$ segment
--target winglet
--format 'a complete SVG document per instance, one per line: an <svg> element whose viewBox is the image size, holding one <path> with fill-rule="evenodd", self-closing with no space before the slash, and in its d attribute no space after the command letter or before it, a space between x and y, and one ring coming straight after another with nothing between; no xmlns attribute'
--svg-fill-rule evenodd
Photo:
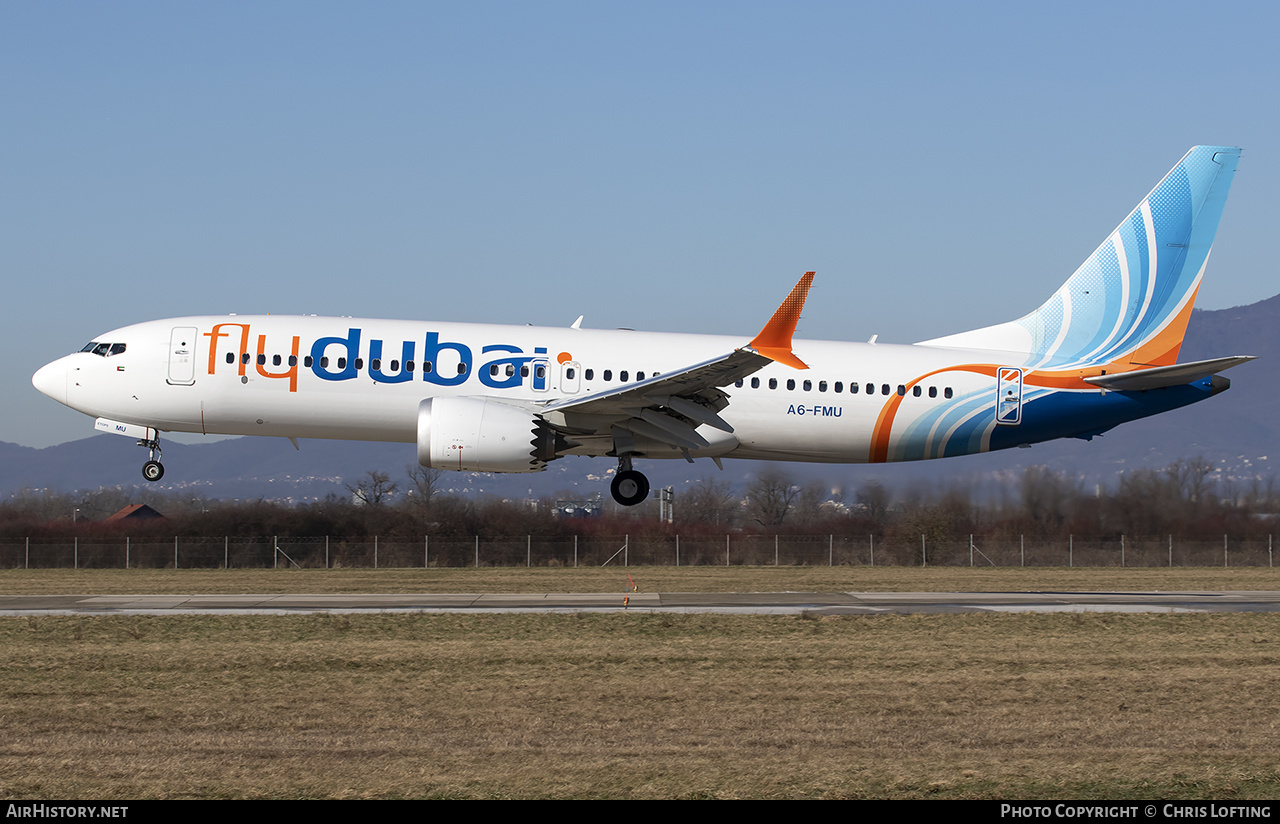
<svg viewBox="0 0 1280 824"><path fill-rule="evenodd" d="M798 369L808 369L807 365L792 353L792 338L798 323L809 290L816 272L811 271L804 274L759 334L750 342L749 347L764 356L774 361L788 365Z"/></svg>

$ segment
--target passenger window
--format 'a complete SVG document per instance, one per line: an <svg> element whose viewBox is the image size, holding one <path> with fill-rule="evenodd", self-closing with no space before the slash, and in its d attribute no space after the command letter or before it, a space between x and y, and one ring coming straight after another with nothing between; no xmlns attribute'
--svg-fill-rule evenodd
<svg viewBox="0 0 1280 824"><path fill-rule="evenodd" d="M320 366L323 368L327 368L329 365L329 358L326 356L322 356L320 360Z"/></svg>
<svg viewBox="0 0 1280 824"><path fill-rule="evenodd" d="M273 356L273 366L280 366L282 362L282 357L278 354Z"/></svg>
<svg viewBox="0 0 1280 824"><path fill-rule="evenodd" d="M953 394L952 389L953 388L947 387L944 390L944 397L948 399L952 398Z"/></svg>
<svg viewBox="0 0 1280 824"><path fill-rule="evenodd" d="M390 363L390 372L399 372L399 363L397 359L393 359Z"/></svg>
<svg viewBox="0 0 1280 824"><path fill-rule="evenodd" d="M928 396L931 398L937 398L937 389L934 385L928 388Z"/></svg>
<svg viewBox="0 0 1280 824"><path fill-rule="evenodd" d="M490 366L490 373L491 377L497 377L499 373L499 367L496 363Z"/></svg>
<svg viewBox="0 0 1280 824"><path fill-rule="evenodd" d="M882 384L881 391L882 395L889 395L891 391L891 388L889 384Z"/></svg>
<svg viewBox="0 0 1280 824"><path fill-rule="evenodd" d="M241 357L242 363L247 364L250 362L250 355L248 352L244 352Z"/></svg>
<svg viewBox="0 0 1280 824"><path fill-rule="evenodd" d="M594 379L594 369L586 369L584 372L584 378L589 381Z"/></svg>
<svg viewBox="0 0 1280 824"><path fill-rule="evenodd" d="M736 381L735 382L735 387L739 388L743 387L744 383L744 379L740 379Z"/></svg>
<svg viewBox="0 0 1280 824"><path fill-rule="evenodd" d="M304 356L304 360L303 362L305 367L310 368L313 364L313 360L312 356L308 355Z"/></svg>
<svg viewBox="0 0 1280 824"><path fill-rule="evenodd" d="M871 395L875 394L875 389L874 384L870 383L866 383L865 390L866 394ZM887 392L887 385L886 387L886 394Z"/></svg>
<svg viewBox="0 0 1280 824"><path fill-rule="evenodd" d="M645 373L642 371L638 371L636 377L636 381L643 381L645 378Z"/></svg>
<svg viewBox="0 0 1280 824"><path fill-rule="evenodd" d="M257 364L261 366L261 365L265 365L266 361L266 355L260 353L257 357Z"/></svg>
<svg viewBox="0 0 1280 824"><path fill-rule="evenodd" d="M628 381L629 372L625 370L619 371L619 380L624 383Z"/></svg>
<svg viewBox="0 0 1280 824"><path fill-rule="evenodd" d="M425 361L423 364L423 370L424 374L429 373L433 371L433 363L430 361Z"/></svg>
<svg viewBox="0 0 1280 824"><path fill-rule="evenodd" d="M370 360L371 369L376 370L381 370L381 362L380 358L375 358Z"/></svg>
<svg viewBox="0 0 1280 824"><path fill-rule="evenodd" d="M914 397L919 397L922 395L922 391L921 387L917 385L912 389L912 393Z"/></svg>
<svg viewBox="0 0 1280 824"><path fill-rule="evenodd" d="M819 381L818 388L819 392L827 392L827 381Z"/></svg>
<svg viewBox="0 0 1280 824"><path fill-rule="evenodd" d="M758 377L753 377L751 380L751 388L756 389L760 388L760 381Z"/></svg>
<svg viewBox="0 0 1280 824"><path fill-rule="evenodd" d="M898 385L897 392L898 396L902 397L906 395L906 389L905 385Z"/></svg>
<svg viewBox="0 0 1280 824"><path fill-rule="evenodd" d="M529 374L529 368L526 364L520 367L520 374L522 378L526 378Z"/></svg>
<svg viewBox="0 0 1280 824"><path fill-rule="evenodd" d="M535 370L535 374L536 378L540 379L544 378L546 373L544 365L538 365Z"/></svg>
<svg viewBox="0 0 1280 824"><path fill-rule="evenodd" d="M566 375L566 379L571 380L574 378L575 370L572 368L567 368L565 373Z"/></svg>
<svg viewBox="0 0 1280 824"><path fill-rule="evenodd" d="M807 392L812 391L812 380L805 380L803 383L803 390Z"/></svg>
<svg viewBox="0 0 1280 824"><path fill-rule="evenodd" d="M787 379L787 389L792 392L795 388L795 379Z"/></svg>
<svg viewBox="0 0 1280 824"><path fill-rule="evenodd" d="M612 380L612 370L605 369L603 373L603 380L607 382Z"/></svg>
<svg viewBox="0 0 1280 824"><path fill-rule="evenodd" d="M778 383L776 378L769 378L769 389L776 390Z"/></svg>
<svg viewBox="0 0 1280 824"><path fill-rule="evenodd" d="M410 373L415 372L415 363L412 359L405 362L405 370Z"/></svg>
<svg viewBox="0 0 1280 824"><path fill-rule="evenodd" d="M354 365L357 370L363 369L363 359L358 357L354 360Z"/></svg>
<svg viewBox="0 0 1280 824"><path fill-rule="evenodd" d="M228 352L226 356L226 361L228 364L232 364L236 361L233 353Z"/></svg>
<svg viewBox="0 0 1280 824"><path fill-rule="evenodd" d="M288 359L288 364L291 368L297 366L297 355L290 355Z"/></svg>
<svg viewBox="0 0 1280 824"><path fill-rule="evenodd" d="M346 369L347 359L344 357L339 357L337 361L337 365L339 369Z"/></svg>
<svg viewBox="0 0 1280 824"><path fill-rule="evenodd" d="M834 392L838 394L843 392L843 386L842 382L834 382Z"/></svg>

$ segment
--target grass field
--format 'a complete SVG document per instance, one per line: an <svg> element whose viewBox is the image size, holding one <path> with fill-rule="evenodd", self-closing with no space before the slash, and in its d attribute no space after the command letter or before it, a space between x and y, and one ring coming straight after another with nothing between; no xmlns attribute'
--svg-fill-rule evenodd
<svg viewBox="0 0 1280 824"><path fill-rule="evenodd" d="M980 614L863 617L598 614L576 615L396 615L22 617L0 619L0 691L3 696L0 795L7 798L272 798L357 797L864 798L1273 798L1280 794L1280 615ZM422 572L5 572L0 578L4 591L83 592L464 591L620 591L625 573L562 570ZM642 590L1276 589L1268 570L1038 570L1029 575L959 570L838 571L824 569L688 571L631 569Z"/></svg>
<svg viewBox="0 0 1280 824"><path fill-rule="evenodd" d="M772 566L684 567L654 566L623 568L447 568L443 569L139 570L0 570L0 593L19 594L375 593L456 592L623 592L630 574L643 592L904 591L1165 591L1280 590L1280 570L1267 568L1102 568L880 567Z"/></svg>

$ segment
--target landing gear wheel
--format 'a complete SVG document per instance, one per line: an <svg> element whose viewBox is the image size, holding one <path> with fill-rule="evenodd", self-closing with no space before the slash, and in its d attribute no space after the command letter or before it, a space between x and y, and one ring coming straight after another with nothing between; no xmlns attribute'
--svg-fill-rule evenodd
<svg viewBox="0 0 1280 824"><path fill-rule="evenodd" d="M151 460L144 463L142 470L143 477L148 481L153 482L160 480L163 477L164 469L161 463L155 460Z"/></svg>
<svg viewBox="0 0 1280 824"><path fill-rule="evenodd" d="M650 484L645 475L638 471L627 470L617 473L611 483L611 494L615 501L623 506L634 506L644 501L648 497L650 490Z"/></svg>

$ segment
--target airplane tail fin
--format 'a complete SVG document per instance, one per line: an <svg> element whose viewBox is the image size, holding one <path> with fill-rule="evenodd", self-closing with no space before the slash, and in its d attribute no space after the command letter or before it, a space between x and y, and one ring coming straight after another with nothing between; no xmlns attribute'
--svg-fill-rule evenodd
<svg viewBox="0 0 1280 824"><path fill-rule="evenodd" d="M1072 368L1107 364L1114 372L1175 364L1240 154L1240 148L1199 146L1192 148L1166 176L1043 306L1019 320L923 342L927 345L1009 351L1024 355L1026 367Z"/></svg>

